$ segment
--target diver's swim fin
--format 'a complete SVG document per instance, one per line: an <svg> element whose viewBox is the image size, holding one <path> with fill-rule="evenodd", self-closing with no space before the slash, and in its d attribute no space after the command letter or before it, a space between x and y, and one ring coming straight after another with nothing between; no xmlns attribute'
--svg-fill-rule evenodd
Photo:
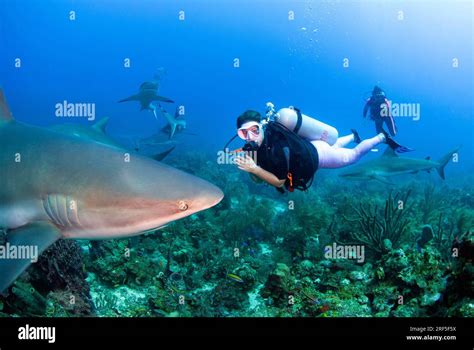
<svg viewBox="0 0 474 350"><path fill-rule="evenodd" d="M397 142L390 136L389 136L387 132L383 131L382 132L385 137L385 141L389 147L395 151L397 153L404 153L412 151L414 151L414 149L403 146Z"/></svg>
<svg viewBox="0 0 474 350"><path fill-rule="evenodd" d="M357 145L358 144L362 141L358 133L355 129L351 129L351 131L354 136L354 141Z"/></svg>
<svg viewBox="0 0 474 350"><path fill-rule="evenodd" d="M48 222L36 222L8 232L6 246L8 245L9 249L4 249L9 252L15 251L24 253L29 250L31 256L16 256L16 257L0 259L0 293L10 286L21 273L45 250L57 240L61 237L61 231L55 226Z"/></svg>

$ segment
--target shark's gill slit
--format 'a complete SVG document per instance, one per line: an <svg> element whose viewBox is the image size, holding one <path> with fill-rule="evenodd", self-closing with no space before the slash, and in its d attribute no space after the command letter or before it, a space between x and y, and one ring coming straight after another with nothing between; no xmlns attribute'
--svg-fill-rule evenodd
<svg viewBox="0 0 474 350"><path fill-rule="evenodd" d="M49 201L49 195L45 198L43 198L43 206L45 210L46 213L50 219L54 222L56 222L56 221L52 212L51 209Z"/></svg>
<svg viewBox="0 0 474 350"><path fill-rule="evenodd" d="M57 199L61 201L60 202L59 210L61 210L62 217L66 223L67 228L72 226L71 220L70 222L69 218L69 204L68 197L66 196L61 196Z"/></svg>
<svg viewBox="0 0 474 350"><path fill-rule="evenodd" d="M71 227L80 226L80 222L78 217L77 208L77 204L71 197L60 195L48 195L43 201L43 206L46 213L54 223L60 226L65 227ZM69 206L73 204L73 207Z"/></svg>
<svg viewBox="0 0 474 350"><path fill-rule="evenodd" d="M53 207L56 214L56 217L58 221L58 225L59 224L64 227L66 226L63 220L62 220L63 218L61 217L60 204L57 195L53 195L53 201L54 207Z"/></svg>
<svg viewBox="0 0 474 350"><path fill-rule="evenodd" d="M53 195L48 195L47 200L50 211L52 215L51 220L58 225L63 226L61 222L58 217L58 213L56 205L55 196Z"/></svg>

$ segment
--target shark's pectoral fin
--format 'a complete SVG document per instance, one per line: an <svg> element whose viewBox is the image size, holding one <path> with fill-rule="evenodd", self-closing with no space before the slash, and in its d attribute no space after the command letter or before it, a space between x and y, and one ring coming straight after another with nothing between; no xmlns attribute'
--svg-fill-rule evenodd
<svg viewBox="0 0 474 350"><path fill-rule="evenodd" d="M386 184L390 185L394 185L395 184L389 181L384 177L379 175L372 175L371 178L378 181L383 183Z"/></svg>
<svg viewBox="0 0 474 350"><path fill-rule="evenodd" d="M164 160L165 157L175 149L175 146L173 146L173 147L166 151L161 153L156 154L150 157L153 159L160 161Z"/></svg>
<svg viewBox="0 0 474 350"><path fill-rule="evenodd" d="M120 104L120 102L135 101L140 101L140 96L138 95L133 95L118 101Z"/></svg>
<svg viewBox="0 0 474 350"><path fill-rule="evenodd" d="M0 293L10 286L15 280L29 265L37 260L40 254L61 237L61 233L57 227L48 222L36 222L8 232L7 237L7 241L5 245L0 247L0 279Z"/></svg>
<svg viewBox="0 0 474 350"><path fill-rule="evenodd" d="M152 100L155 101L160 101L170 103L174 103L174 101L168 98L160 96L155 94L155 96L153 96Z"/></svg>

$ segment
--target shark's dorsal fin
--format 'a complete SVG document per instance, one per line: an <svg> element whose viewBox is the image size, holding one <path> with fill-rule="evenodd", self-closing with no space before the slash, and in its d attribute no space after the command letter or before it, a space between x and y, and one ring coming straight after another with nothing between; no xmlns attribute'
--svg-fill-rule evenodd
<svg viewBox="0 0 474 350"><path fill-rule="evenodd" d="M106 128L110 118L108 117L104 117L95 123L92 127L93 128L96 130L105 134L106 132Z"/></svg>
<svg viewBox="0 0 474 350"><path fill-rule="evenodd" d="M0 122L5 121L9 121L13 120L12 113L11 113L2 88L1 90L0 88Z"/></svg>
<svg viewBox="0 0 474 350"><path fill-rule="evenodd" d="M392 148L388 147L387 147L382 156L383 157L398 157L398 156Z"/></svg>

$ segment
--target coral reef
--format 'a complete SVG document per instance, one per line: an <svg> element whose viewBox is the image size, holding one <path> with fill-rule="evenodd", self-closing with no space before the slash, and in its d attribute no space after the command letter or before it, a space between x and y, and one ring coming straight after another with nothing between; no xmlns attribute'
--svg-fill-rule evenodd
<svg viewBox="0 0 474 350"><path fill-rule="evenodd" d="M60 240L42 254L36 263L32 264L22 276L11 288L7 296L3 297L4 311L12 314L26 316L86 316L92 314L92 304L90 299L89 286L86 280L86 273L84 269L83 255L79 245L76 241Z"/></svg>
<svg viewBox="0 0 474 350"><path fill-rule="evenodd" d="M410 209L407 205L407 201L410 194L410 190L404 195L396 194L393 198L391 192L388 197L382 214L377 207L370 204L365 205L361 203L358 209L354 208L357 215L356 219L344 218L351 223L357 223L359 230L354 230L350 232L350 236L353 242L364 244L370 249L381 255L386 249L386 244L397 246L400 240L406 232L408 228L409 221L406 217Z"/></svg>
<svg viewBox="0 0 474 350"><path fill-rule="evenodd" d="M452 316L473 317L473 243L474 209L472 194L472 181L452 180L441 186L419 181L404 182L391 189L369 182L354 186L336 177L320 172L311 191L281 195L269 186L256 184L232 166L218 166L201 152L175 154L171 159L173 165L205 178L221 187L227 197L217 206L176 222L153 233L128 239L104 241L59 241L44 254L38 262L28 269L0 300L0 316L45 316L52 317L93 315L111 317L271 317L413 317ZM364 247L362 259L358 261L350 257L327 257L326 248L335 244L343 247L354 245Z"/></svg>

